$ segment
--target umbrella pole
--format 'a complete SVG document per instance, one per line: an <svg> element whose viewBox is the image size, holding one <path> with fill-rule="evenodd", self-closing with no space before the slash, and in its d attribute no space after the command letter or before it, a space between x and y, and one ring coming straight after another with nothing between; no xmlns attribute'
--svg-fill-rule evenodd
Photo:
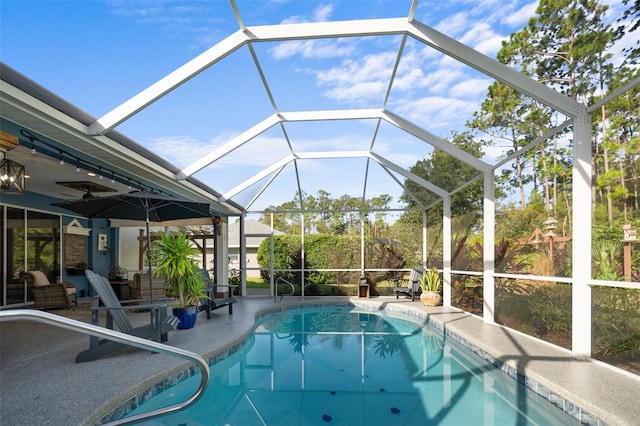
<svg viewBox="0 0 640 426"><path fill-rule="evenodd" d="M152 278L151 261L152 257L151 250L151 242L149 220L149 213L148 206L145 206L145 213L146 217L145 219L146 225L147 245L147 249L148 269L149 275L150 297L152 303L154 298L153 293L153 287Z"/></svg>

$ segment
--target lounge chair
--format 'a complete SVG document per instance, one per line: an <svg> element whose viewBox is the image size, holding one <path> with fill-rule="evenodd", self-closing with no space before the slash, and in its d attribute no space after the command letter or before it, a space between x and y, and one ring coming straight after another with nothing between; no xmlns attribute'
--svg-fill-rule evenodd
<svg viewBox="0 0 640 426"><path fill-rule="evenodd" d="M207 284L207 290L208 299L202 299L199 307L199 311L206 310L207 314L207 319L211 319L211 311L225 306L229 306L229 314L233 314L233 303L236 303L237 301L233 293L238 286L234 285L222 285L218 286L214 281L212 281L207 271L203 269L198 269ZM220 298L215 297L218 290L224 288L229 288L229 296Z"/></svg>
<svg viewBox="0 0 640 426"><path fill-rule="evenodd" d="M85 273L89 281L96 292L97 296L93 297L91 311L91 322L95 325L99 325L98 311L105 310L107 314L106 319L106 328L113 329L114 321L118 330L124 333L165 343L168 339L168 332L174 330L179 322L176 317L167 314L167 300L144 304L137 304L123 307L123 303L141 303L145 301L135 300L123 302L119 301L107 278L99 275L90 270L86 270ZM92 336L90 340L90 348L76 355L76 363L91 361L126 347L126 345ZM126 310L146 310L150 310L150 323L142 327L134 328L126 315ZM100 301L104 305L100 307Z"/></svg>
<svg viewBox="0 0 640 426"><path fill-rule="evenodd" d="M60 308L66 307L68 309L77 304L77 300L76 289L73 283L68 282L54 283L52 284L44 273L39 270L24 272L24 278L33 296L35 309Z"/></svg>
<svg viewBox="0 0 640 426"><path fill-rule="evenodd" d="M158 276L154 275L152 278L153 291L151 293L149 272L143 272L134 274L133 281L130 285L130 297L133 299L138 299L147 300L153 298L154 300L159 299L161 300L166 298L166 278L163 276Z"/></svg>
<svg viewBox="0 0 640 426"><path fill-rule="evenodd" d="M411 272L408 280L400 282L402 280L394 280L394 291L398 300L400 293L408 294L413 302L415 300L415 296L419 291L420 287L420 283L422 276L425 271L425 267L421 266L414 267Z"/></svg>

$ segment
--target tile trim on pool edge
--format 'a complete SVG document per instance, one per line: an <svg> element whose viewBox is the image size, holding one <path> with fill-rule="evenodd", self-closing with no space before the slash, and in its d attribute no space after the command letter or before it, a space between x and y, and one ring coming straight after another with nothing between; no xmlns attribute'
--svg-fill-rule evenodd
<svg viewBox="0 0 640 426"><path fill-rule="evenodd" d="M144 402L170 387L200 372L200 370L197 366L193 365L174 374L170 374L162 379L157 383L149 388L136 394L100 419L97 424L101 424L113 422L122 419L124 415L139 407ZM249 337L247 336L240 341L227 348L224 348L211 357L206 360L210 366L234 354L249 341Z"/></svg>
<svg viewBox="0 0 640 426"><path fill-rule="evenodd" d="M415 308L402 305L389 305L378 302L363 302L350 300L343 303L339 303L335 301L320 302L280 305L265 308L255 313L255 322L266 316L274 313L305 308L340 306L351 306L372 311L385 311L398 313L421 320L442 334L446 338L470 352L477 357L488 362L507 376L523 384L539 396L578 420L583 424L590 426L606 426L603 422L573 403L505 363L448 328L441 323L434 321L428 313ZM111 422L121 419L127 413L138 407L145 401L163 391L167 388L199 372L195 365L168 376L146 390L135 395L100 419L99 424ZM209 365L213 365L223 359L227 358L239 350L249 340L253 330L253 326L242 339L227 348L223 348L207 360Z"/></svg>
<svg viewBox="0 0 640 426"><path fill-rule="evenodd" d="M485 350L480 348L449 328L445 328L443 324L432 319L428 313L410 308L393 306L385 308L400 313L406 313L426 320L428 325L444 335L442 336L457 344L481 359L488 362L509 377L521 383L541 397L573 417L585 425L592 426L605 426L605 423L585 410L522 373L515 368L496 358Z"/></svg>
<svg viewBox="0 0 640 426"><path fill-rule="evenodd" d="M605 423L601 421L577 405L573 404L571 401L552 391L543 385L528 377L506 363L496 358L484 350L471 343L448 328L445 332L446 338L467 350L479 358L490 363L495 368L501 371L510 378L516 380L534 392L541 397L582 423L589 426L605 426Z"/></svg>

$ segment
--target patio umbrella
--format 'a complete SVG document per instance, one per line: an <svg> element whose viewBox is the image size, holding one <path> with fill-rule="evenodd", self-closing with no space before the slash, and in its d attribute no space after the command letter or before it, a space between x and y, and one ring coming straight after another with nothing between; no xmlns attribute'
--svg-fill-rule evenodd
<svg viewBox="0 0 640 426"><path fill-rule="evenodd" d="M151 265L151 240L149 230L150 222L161 222L173 220L210 217L209 204L194 202L156 192L144 191L133 191L128 193L103 197L93 197L85 199L68 201L51 204L74 212L90 219L95 218L101 218L135 220L145 220L147 241L147 256L150 269ZM153 288L151 271L149 268L149 278L151 299L153 299Z"/></svg>

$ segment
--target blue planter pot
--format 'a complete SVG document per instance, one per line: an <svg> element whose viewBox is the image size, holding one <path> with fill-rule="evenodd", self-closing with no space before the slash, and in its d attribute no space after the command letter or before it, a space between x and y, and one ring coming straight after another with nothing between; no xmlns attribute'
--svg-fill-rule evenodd
<svg viewBox="0 0 640 426"><path fill-rule="evenodd" d="M193 328L195 324L197 317L198 310L196 306L192 306L184 308L173 308L173 315L179 319L178 329L186 329Z"/></svg>

